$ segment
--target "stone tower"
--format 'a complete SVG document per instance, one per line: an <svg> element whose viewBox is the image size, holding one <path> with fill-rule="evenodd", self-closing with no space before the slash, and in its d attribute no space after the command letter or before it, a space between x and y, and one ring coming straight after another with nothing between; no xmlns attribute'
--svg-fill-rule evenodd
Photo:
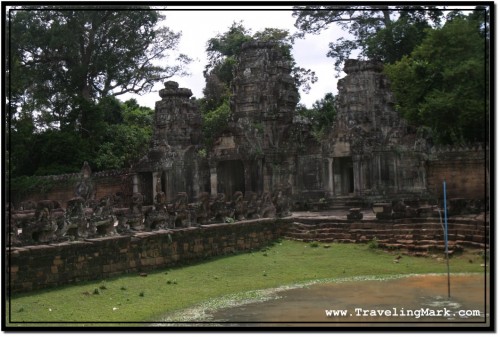
<svg viewBox="0 0 500 337"><path fill-rule="evenodd" d="M235 71L235 75L232 85L233 94L231 103L232 115L232 124L250 135L248 131L256 128L264 135L263 139L256 137L263 152L267 153L286 150L286 132L292 123L295 108L299 100L298 91L291 73L291 64L284 56L278 44L271 42L251 42L243 45L241 54Z"/></svg>
<svg viewBox="0 0 500 337"><path fill-rule="evenodd" d="M170 146L179 149L192 145L196 145L200 142L201 136L201 115L195 102L189 99L192 95L192 90L185 88L179 88L179 84L173 81L169 81L165 83L165 88L160 90L159 94L162 99L155 104L155 125L153 139L154 144L160 144L165 142Z"/></svg>
<svg viewBox="0 0 500 337"><path fill-rule="evenodd" d="M209 154L212 195L220 192L230 195L237 191L261 193L271 191L276 185L291 182L294 162L292 156L294 152L293 145L289 138L289 131L292 125L294 111L299 99L298 91L291 73L291 65L279 43L254 41L244 44L234 72L235 76L231 85L232 95L230 103L231 115L228 127L218 138Z"/></svg>
<svg viewBox="0 0 500 337"><path fill-rule="evenodd" d="M332 133L325 147L329 162L329 193L333 196L384 196L408 193L419 193L425 190L426 183L425 170L425 141L417 136L394 108L394 101L387 78L382 72L384 64L374 61L351 60L346 60L344 70L347 76L338 82L338 99L337 114Z"/></svg>
<svg viewBox="0 0 500 337"><path fill-rule="evenodd" d="M198 178L198 162L196 158L196 152L201 140L201 115L195 102L190 99L192 93L190 89L179 87L178 83L171 81L165 82L165 88L158 91L162 100L155 102L154 129L150 148L147 154L135 167L137 174L134 178L134 192L139 192L144 195L146 203L152 203L157 193L164 192L168 200L174 199L179 192L187 192L192 197L197 195L200 188Z"/></svg>

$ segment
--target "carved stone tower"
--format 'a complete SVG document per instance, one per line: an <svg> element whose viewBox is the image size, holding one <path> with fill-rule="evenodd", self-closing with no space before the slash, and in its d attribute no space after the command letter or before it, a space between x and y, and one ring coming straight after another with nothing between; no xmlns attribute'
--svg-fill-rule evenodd
<svg viewBox="0 0 500 337"><path fill-rule="evenodd" d="M374 61L346 60L344 70L348 76L338 81L338 99L337 114L330 140L325 147L329 162L329 193L333 196L386 196L407 193L419 193L425 190L426 183L425 168L425 141L417 136L414 130L407 125L394 108L394 101L386 76L382 73L383 67L382 63Z"/></svg>
<svg viewBox="0 0 500 337"><path fill-rule="evenodd" d="M189 192L190 196L197 195L199 190L197 161L195 154L201 139L201 115L195 102L189 99L192 95L191 89L179 88L178 83L171 81L165 82L165 88L160 90L159 94L162 99L156 102L155 108L153 136L148 154L136 165L135 169L138 174L134 178L134 191L144 194L146 203L152 203L155 196L160 192L164 193L168 200L172 200L180 192Z"/></svg>
<svg viewBox="0 0 500 337"><path fill-rule="evenodd" d="M289 138L289 131L292 125L295 108L299 98L297 89L291 73L291 65L279 44L271 42L260 42L256 41L244 44L235 69L235 75L231 86L232 94L230 105L231 115L228 128L219 136L209 154L211 181L211 194L222 193L230 195L237 191L262 193L271 191L275 186L293 182L294 164L292 143Z"/></svg>

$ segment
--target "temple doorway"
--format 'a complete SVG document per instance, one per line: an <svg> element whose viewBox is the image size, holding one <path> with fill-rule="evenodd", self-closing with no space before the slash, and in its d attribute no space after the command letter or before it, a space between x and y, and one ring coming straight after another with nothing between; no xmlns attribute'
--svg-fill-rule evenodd
<svg viewBox="0 0 500 337"><path fill-rule="evenodd" d="M354 193L354 181L353 164L352 157L336 157L333 161L334 188L335 194L341 196L346 196Z"/></svg>
<svg viewBox="0 0 500 337"><path fill-rule="evenodd" d="M236 191L240 191L245 194L245 184L244 165L241 160L228 160L219 162L217 166L217 193L225 193L227 200L231 199L233 195Z"/></svg>
<svg viewBox="0 0 500 337"><path fill-rule="evenodd" d="M144 197L143 205L149 205L153 204L154 197L153 194L153 180L152 173L150 172L139 173L139 176L140 192Z"/></svg>

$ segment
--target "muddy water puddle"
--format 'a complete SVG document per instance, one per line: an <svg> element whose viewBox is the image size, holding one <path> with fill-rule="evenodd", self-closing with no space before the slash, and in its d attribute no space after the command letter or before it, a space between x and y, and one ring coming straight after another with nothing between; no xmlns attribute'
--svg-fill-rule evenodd
<svg viewBox="0 0 500 337"><path fill-rule="evenodd" d="M267 301L247 304L219 310L212 313L210 321L228 324L232 322L238 325L278 325L282 326L327 324L340 325L344 324L359 325L391 324L402 325L407 323L424 324L444 324L448 326L464 326L465 324L475 326L487 326L489 322L489 278L478 274L451 275L451 297L448 298L447 275L423 275L384 280L348 281L337 283L316 284L301 288L279 291L276 298Z"/></svg>

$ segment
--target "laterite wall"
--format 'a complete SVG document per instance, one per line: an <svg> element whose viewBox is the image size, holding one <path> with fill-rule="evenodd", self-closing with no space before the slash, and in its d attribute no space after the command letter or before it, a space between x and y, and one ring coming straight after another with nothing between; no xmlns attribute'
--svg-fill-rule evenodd
<svg viewBox="0 0 500 337"><path fill-rule="evenodd" d="M119 236L90 239L79 241L45 245L16 247L7 250L7 262L10 266L10 278L6 282L11 293L28 291L89 280L102 279L126 273L134 273L187 263L213 256L217 256L259 248L282 236L288 225L282 221L274 219L259 219L230 224L218 224L189 228L136 233L130 236Z"/></svg>
<svg viewBox="0 0 500 337"><path fill-rule="evenodd" d="M488 162L484 159L489 157L485 149L449 149L441 151L437 151L431 154L427 167L427 177L428 191L440 198L443 196L443 179L446 180L448 198L453 198L476 199L485 200L490 191L486 188L489 184L489 179Z"/></svg>

